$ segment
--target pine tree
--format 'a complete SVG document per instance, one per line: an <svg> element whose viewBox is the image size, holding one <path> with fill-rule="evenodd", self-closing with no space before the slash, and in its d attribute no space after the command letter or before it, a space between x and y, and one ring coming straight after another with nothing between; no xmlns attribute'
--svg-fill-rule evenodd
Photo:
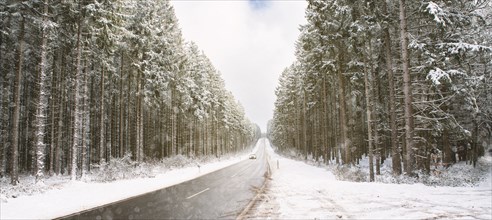
<svg viewBox="0 0 492 220"><path fill-rule="evenodd" d="M367 121L368 133L368 144L369 164L369 168L370 182L374 182L374 167L373 162L374 164L373 153L374 149L373 148L373 134L372 127L373 127L371 118L372 114L373 104L371 100L372 96L371 91L371 78L370 73L367 69L366 64L364 66L364 70L365 74L364 76L365 86L366 108Z"/></svg>
<svg viewBox="0 0 492 220"><path fill-rule="evenodd" d="M47 85L47 37L48 39L47 33L49 30L50 24L48 18L48 13L49 1L45 0L43 3L43 10L41 26L41 44L40 48L41 52L41 57L39 67L40 71L39 76L39 99L37 104L36 117L35 121L36 125L36 157L37 155L36 166L37 169L36 174L36 182L43 181L44 171L44 163L46 146L44 138L46 134L46 117L47 119L46 111L48 103L48 97L49 95Z"/></svg>
<svg viewBox="0 0 492 220"><path fill-rule="evenodd" d="M17 57L16 72L14 88L14 106L12 135L12 145L11 158L11 184L16 186L19 182L18 175L18 159L19 129L19 121L21 104L20 100L21 90L21 85L23 81L22 77L23 75L23 62L24 58L23 55L24 45L25 23L25 19L22 15L21 19L19 37L19 47L17 53Z"/></svg>
<svg viewBox="0 0 492 220"><path fill-rule="evenodd" d="M390 24L388 22L390 21L383 21L384 25L383 32L385 54L386 64L386 68L388 79L389 111L390 122L391 136L392 166L393 174L398 175L402 174L401 163L401 157L399 144L398 139L398 131L396 118L396 114L395 85L395 79L393 69L393 59L392 52L391 39L389 28ZM383 1L382 4L383 11L385 18L389 18L388 6L386 1Z"/></svg>
<svg viewBox="0 0 492 220"><path fill-rule="evenodd" d="M74 125L73 137L71 153L71 170L70 172L72 181L76 180L78 167L77 163L79 156L78 152L81 147L81 132L83 127L82 120L83 122L82 97L82 92L81 87L83 83L82 81L84 77L83 75L84 73L82 69L82 52L83 48L82 37L82 27L83 21L82 4L81 0L78 4L79 13L77 29L76 48L76 69L74 97L74 118L73 127Z"/></svg>
<svg viewBox="0 0 492 220"><path fill-rule="evenodd" d="M405 172L409 175L413 175L415 169L414 146L414 139L413 141L414 131L412 97L413 97L412 90L409 62L408 41L407 25L406 16L406 4L405 0L399 0L400 8L400 31L401 51L403 75L403 83L405 119L405 135L406 157L407 164L405 168Z"/></svg>

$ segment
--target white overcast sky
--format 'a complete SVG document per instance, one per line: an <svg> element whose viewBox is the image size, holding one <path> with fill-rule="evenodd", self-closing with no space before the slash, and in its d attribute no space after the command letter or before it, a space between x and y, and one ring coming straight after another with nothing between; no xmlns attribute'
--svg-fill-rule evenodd
<svg viewBox="0 0 492 220"><path fill-rule="evenodd" d="M280 0L268 1L256 0L252 1L240 0L176 0L172 2L183 34L186 40L195 42L211 60L214 65L221 73L227 88L244 107L248 118L261 127L262 132L266 132L267 121L273 117L274 102L276 98L274 92L278 82L278 78L283 69L291 64L295 60L294 53L295 43L299 34L299 26L306 23L304 13L307 3L302 0Z"/></svg>

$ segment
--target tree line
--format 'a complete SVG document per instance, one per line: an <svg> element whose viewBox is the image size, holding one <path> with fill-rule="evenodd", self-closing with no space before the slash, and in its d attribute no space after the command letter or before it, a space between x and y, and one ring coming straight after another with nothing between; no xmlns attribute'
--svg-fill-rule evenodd
<svg viewBox="0 0 492 220"><path fill-rule="evenodd" d="M220 73L202 51L192 42L184 41L173 9L168 0L85 0L65 1L61 0L21 1L8 0L0 2L0 83L1 87L0 104L0 176L10 176L12 184L17 185L19 173L36 175L36 181L42 181L45 175L70 175L72 180L82 177L97 164L110 163L111 159L131 155L132 160L143 162L180 154L190 157L217 156L246 149L260 136L259 128L246 118L243 108L226 89Z"/></svg>
<svg viewBox="0 0 492 220"><path fill-rule="evenodd" d="M412 176L421 171L430 173L431 163L440 157L444 166L463 159L476 166L477 158L484 154L484 148L492 144L492 6L491 0L465 1L404 1L309 0L306 12L307 24L300 26L301 33L296 44L296 61L282 72L276 92L274 117L269 123L268 135L279 151L295 151L306 159L310 156L318 161L349 165L358 163L363 156L369 156L370 180L374 181L374 171L380 175L380 165L387 158L392 158L392 168L395 175L405 174Z"/></svg>

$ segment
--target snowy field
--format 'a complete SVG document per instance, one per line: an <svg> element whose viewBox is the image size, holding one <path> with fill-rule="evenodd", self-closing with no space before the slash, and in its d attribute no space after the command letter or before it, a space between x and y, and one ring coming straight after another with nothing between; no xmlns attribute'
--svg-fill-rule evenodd
<svg viewBox="0 0 492 220"><path fill-rule="evenodd" d="M490 176L477 187L436 187L419 184L394 184L338 181L332 173L325 168L320 168L276 155L267 143L267 149L271 155L272 179L269 184L269 188L258 203L256 208L250 218L295 219L492 219L492 187ZM277 169L277 160L279 164L279 169Z"/></svg>
<svg viewBox="0 0 492 220"><path fill-rule="evenodd" d="M163 188L196 178L203 175L231 165L247 159L247 155L251 152L247 153L218 161L211 162L206 164L200 164L200 168L196 165L192 165L183 168L167 169L161 173L157 173L159 169L155 169L153 178L142 178L121 180L105 183L86 181L70 181L67 176L53 177L46 179L43 185L33 185L34 177L25 177L21 178L21 184L14 187L8 185L8 179L2 179L2 194L0 194L0 219L50 219L66 215L124 199ZM256 152L258 145L252 151Z"/></svg>

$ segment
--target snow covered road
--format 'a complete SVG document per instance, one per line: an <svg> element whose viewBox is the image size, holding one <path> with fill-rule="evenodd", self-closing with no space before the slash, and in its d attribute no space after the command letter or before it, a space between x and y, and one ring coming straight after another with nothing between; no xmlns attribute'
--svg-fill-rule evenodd
<svg viewBox="0 0 492 220"><path fill-rule="evenodd" d="M274 154L272 148L267 146L271 156L272 178L268 190L250 218L311 219L492 219L492 193L490 179L478 187L433 187L420 184L403 184L361 183L338 181L332 173L324 168L320 168L305 164L306 163L284 158ZM277 159L279 163L279 169L277 169Z"/></svg>

